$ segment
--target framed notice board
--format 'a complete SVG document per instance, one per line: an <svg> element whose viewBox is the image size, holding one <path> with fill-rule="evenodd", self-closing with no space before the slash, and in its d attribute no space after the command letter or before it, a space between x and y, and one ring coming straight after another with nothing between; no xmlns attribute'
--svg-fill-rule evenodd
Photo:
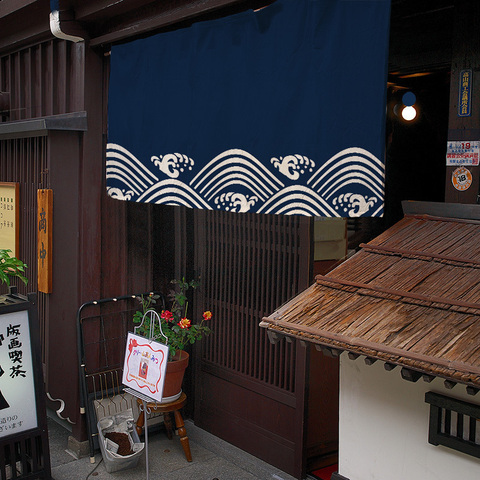
<svg viewBox="0 0 480 480"><path fill-rule="evenodd" d="M20 209L19 202L19 183L10 183L0 182L0 249L6 249L11 250L13 256L17 256L19 245L19 213Z"/></svg>
<svg viewBox="0 0 480 480"><path fill-rule="evenodd" d="M51 479L51 471L44 389L40 348L39 329L36 312L36 295L32 294L26 298L16 294L16 288L12 287L9 295L2 295L2 303L0 307L0 478L28 478Z"/></svg>

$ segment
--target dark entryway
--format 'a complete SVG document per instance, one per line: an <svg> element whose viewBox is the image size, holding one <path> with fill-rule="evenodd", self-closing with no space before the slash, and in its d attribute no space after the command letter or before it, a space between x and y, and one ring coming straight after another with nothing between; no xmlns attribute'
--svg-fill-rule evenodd
<svg viewBox="0 0 480 480"><path fill-rule="evenodd" d="M202 352L196 359L195 424L299 478L302 472L303 442L305 433L304 416L307 351L299 342L271 344L263 331L258 325L263 316L277 307L310 282L310 219L302 217L196 211L195 216L195 262L197 271L202 277L202 298L197 298L197 306L207 306L214 314L213 325L214 334L202 343Z"/></svg>
<svg viewBox="0 0 480 480"><path fill-rule="evenodd" d="M404 217L401 207L401 200L443 201L445 196L445 177L450 85L450 70L418 72L408 74L394 73L389 75L390 85L387 106L386 182L385 229ZM417 117L410 122L403 120L400 113L403 95L411 91L417 99L414 105L417 111Z"/></svg>

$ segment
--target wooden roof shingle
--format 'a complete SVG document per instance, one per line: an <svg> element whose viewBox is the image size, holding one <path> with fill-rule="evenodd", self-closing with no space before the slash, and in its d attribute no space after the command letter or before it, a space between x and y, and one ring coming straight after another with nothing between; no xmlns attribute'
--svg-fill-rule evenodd
<svg viewBox="0 0 480 480"><path fill-rule="evenodd" d="M426 380L438 375L448 382L466 384L474 393L480 389L480 206L469 206L465 214L454 216L463 211L461 205L412 203L406 202L407 213L401 221L367 244L363 245L360 251L325 276L317 276L313 285L276 310L272 315L264 318L260 325L270 331L306 340L333 349L384 361L390 369L397 365L424 375ZM420 207L433 210L435 214L417 214ZM439 210L446 216L438 216Z"/></svg>

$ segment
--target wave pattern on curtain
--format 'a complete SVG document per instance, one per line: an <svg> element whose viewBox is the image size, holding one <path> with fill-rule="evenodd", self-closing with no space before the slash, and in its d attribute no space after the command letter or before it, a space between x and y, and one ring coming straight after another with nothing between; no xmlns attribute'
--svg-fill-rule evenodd
<svg viewBox="0 0 480 480"><path fill-rule="evenodd" d="M390 0L277 0L273 5L256 12L250 11L112 47L109 98L109 128L106 165L107 189L110 196L124 200L186 206L193 208L257 213L341 217L378 216L383 213L384 187L384 143L385 101Z"/></svg>

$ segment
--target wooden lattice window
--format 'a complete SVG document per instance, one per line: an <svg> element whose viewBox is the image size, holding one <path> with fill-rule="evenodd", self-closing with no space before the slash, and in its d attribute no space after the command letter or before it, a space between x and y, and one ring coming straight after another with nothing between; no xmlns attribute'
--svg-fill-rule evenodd
<svg viewBox="0 0 480 480"><path fill-rule="evenodd" d="M480 421L480 406L431 392L426 392L425 397L426 403L430 404L429 436L428 440L431 445L442 445L478 458L480 458L480 426L478 422Z"/></svg>

